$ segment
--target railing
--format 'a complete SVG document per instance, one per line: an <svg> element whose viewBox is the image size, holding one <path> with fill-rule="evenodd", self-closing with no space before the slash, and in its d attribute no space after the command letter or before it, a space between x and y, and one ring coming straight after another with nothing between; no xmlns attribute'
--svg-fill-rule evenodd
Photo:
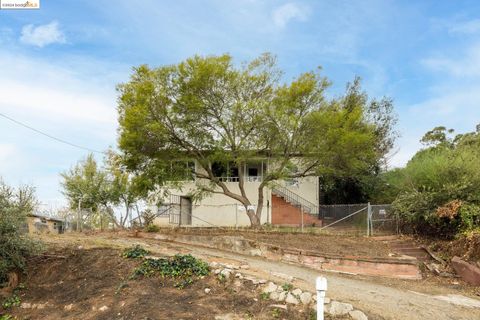
<svg viewBox="0 0 480 320"><path fill-rule="evenodd" d="M223 182L239 182L239 179L241 178L234 176L230 177L218 177L219 180ZM262 180L262 176L245 176L244 180L247 182L261 182Z"/></svg>
<svg viewBox="0 0 480 320"><path fill-rule="evenodd" d="M276 184L272 188L272 193L283 198L286 201L296 206L301 208L303 212L313 215L319 215L319 207L315 204L295 193L291 191L287 188Z"/></svg>

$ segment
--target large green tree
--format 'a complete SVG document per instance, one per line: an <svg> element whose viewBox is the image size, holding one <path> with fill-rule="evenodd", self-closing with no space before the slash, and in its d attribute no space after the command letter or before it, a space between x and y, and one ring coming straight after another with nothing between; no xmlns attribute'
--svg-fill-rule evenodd
<svg viewBox="0 0 480 320"><path fill-rule="evenodd" d="M266 187L278 180L318 175L333 175L342 176L371 171L389 149L390 123L378 118L389 103L368 104L356 81L343 98L327 99L325 94L330 82L320 74L320 70L303 73L288 83L281 83L282 74L271 55L265 54L250 62L239 66L235 65L229 55L203 57L195 56L175 65L152 68L145 66L135 68L130 81L119 86L119 147L124 153L123 159L128 169L145 178L146 186L151 189L162 185L167 181L180 181L191 169L179 160L195 160L198 164L193 174L196 178L197 190L194 196L201 197L213 193L221 193L243 204L253 226L259 226L262 213L264 192ZM258 200L255 211L245 191L244 165L247 161L260 158L268 161L270 165L258 187ZM229 187L211 168L214 162L229 163L238 169L238 192Z"/></svg>
<svg viewBox="0 0 480 320"><path fill-rule="evenodd" d="M106 223L112 222L118 227L124 228L128 221L132 219L132 210L136 208L137 202L143 199L144 190L139 183L141 181L125 170L119 155L110 150L107 152L104 165L99 165L92 154L80 161L69 170L61 174L63 181L62 180L63 193L69 201L70 208L77 210L88 209L89 213L85 220L82 214L74 218L76 219L80 228L88 221L90 225L95 227L102 226ZM118 218L114 211L115 207L123 207L124 211Z"/></svg>

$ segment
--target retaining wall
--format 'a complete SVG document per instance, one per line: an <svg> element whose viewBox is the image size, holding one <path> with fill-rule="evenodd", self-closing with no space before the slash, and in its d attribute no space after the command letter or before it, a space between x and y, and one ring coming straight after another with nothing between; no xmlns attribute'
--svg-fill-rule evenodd
<svg viewBox="0 0 480 320"><path fill-rule="evenodd" d="M318 252L293 248L283 248L272 244L260 243L246 239L240 236L215 236L193 235L168 235L141 233L140 236L152 238L165 241L170 241L212 248L224 250L247 255L263 257L270 260L279 261L302 265L317 270L343 273L364 275L416 280L422 278L416 259L390 258L378 258L330 255Z"/></svg>

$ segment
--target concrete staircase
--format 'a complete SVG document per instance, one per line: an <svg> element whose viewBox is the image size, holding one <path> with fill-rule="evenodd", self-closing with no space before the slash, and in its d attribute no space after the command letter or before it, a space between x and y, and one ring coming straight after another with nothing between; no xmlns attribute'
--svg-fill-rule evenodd
<svg viewBox="0 0 480 320"><path fill-rule="evenodd" d="M394 253L400 255L404 255L416 258L420 262L427 263L433 260L429 254L422 248L416 245L414 241L410 239L400 237L395 235L396 236L384 236L372 237L376 240L382 241L388 244L388 245Z"/></svg>
<svg viewBox="0 0 480 320"><path fill-rule="evenodd" d="M318 206L303 198L299 195L284 187L276 185L272 189L272 224L276 225L291 226L300 226L303 220L304 226L321 226L322 222L319 218Z"/></svg>

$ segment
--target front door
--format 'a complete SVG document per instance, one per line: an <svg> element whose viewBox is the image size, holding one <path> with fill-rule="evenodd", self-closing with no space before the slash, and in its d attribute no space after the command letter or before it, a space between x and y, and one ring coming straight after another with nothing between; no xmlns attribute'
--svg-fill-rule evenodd
<svg viewBox="0 0 480 320"><path fill-rule="evenodd" d="M192 221L192 206L191 199L186 197L181 197L180 202L180 225L191 225Z"/></svg>

